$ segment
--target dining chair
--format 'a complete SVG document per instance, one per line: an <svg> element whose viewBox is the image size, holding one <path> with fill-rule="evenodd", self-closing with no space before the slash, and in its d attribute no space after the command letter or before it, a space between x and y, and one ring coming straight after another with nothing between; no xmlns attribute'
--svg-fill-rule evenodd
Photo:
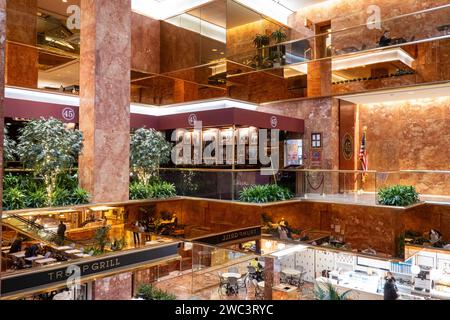
<svg viewBox="0 0 450 320"><path fill-rule="evenodd" d="M238 279L235 277L229 277L228 280L228 288L227 292L228 292L230 296L231 294L238 295L239 291Z"/></svg>
<svg viewBox="0 0 450 320"><path fill-rule="evenodd" d="M243 274L239 280L238 278L238 288L241 289L245 289L246 293L247 293L247 283L249 279L249 274L247 273L245 274Z"/></svg>

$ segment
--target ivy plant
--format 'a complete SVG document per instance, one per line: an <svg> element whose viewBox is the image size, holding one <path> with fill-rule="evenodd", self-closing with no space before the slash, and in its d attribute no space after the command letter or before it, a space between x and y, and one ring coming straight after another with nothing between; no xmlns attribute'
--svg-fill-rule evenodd
<svg viewBox="0 0 450 320"><path fill-rule="evenodd" d="M172 144L166 140L164 136L159 132L153 129L139 128L133 135L131 139L130 154L130 164L132 173L136 175L140 183L148 184L150 180L157 172L161 164L165 164L169 162L171 153Z"/></svg>
<svg viewBox="0 0 450 320"><path fill-rule="evenodd" d="M51 199L56 187L57 179L60 173L69 169L76 163L79 154L82 149L82 133L78 130L73 130L67 129L61 121L53 118L48 119L40 118L42 119L30 121L25 127L20 130L19 142L17 148L17 152L21 160L27 168L33 169L35 175L42 178L45 184L48 199Z"/></svg>

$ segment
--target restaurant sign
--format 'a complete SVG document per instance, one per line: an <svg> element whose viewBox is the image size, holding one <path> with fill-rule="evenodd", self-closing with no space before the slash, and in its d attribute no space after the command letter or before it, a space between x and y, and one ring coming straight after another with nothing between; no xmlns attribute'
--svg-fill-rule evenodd
<svg viewBox="0 0 450 320"><path fill-rule="evenodd" d="M132 251L87 261L80 260L70 264L59 265L52 268L38 269L30 270L29 272L3 277L1 284L1 295L6 296L22 292L30 291L33 289L44 289L47 287L63 284L72 276L75 269L79 270L81 278L80 281L83 281L83 277L98 275L105 273L110 273L127 267L131 268L140 264L148 263L171 256L176 255L178 251L179 242L159 247L155 247L137 251Z"/></svg>
<svg viewBox="0 0 450 320"><path fill-rule="evenodd" d="M260 226L254 227L243 229L230 231L223 233L206 236L207 237L193 239L193 241L199 242L212 245L216 245L233 241L250 238L255 237L259 237L261 234L261 228Z"/></svg>

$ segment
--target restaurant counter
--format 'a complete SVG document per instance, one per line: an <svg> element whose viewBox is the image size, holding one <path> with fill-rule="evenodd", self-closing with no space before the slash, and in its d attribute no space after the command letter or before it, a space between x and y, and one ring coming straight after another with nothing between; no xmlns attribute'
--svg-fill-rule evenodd
<svg viewBox="0 0 450 320"><path fill-rule="evenodd" d="M339 273L333 270L330 274L330 278L320 277L315 280L319 283L330 283L334 285L340 294L350 290L349 298L353 300L384 300L384 294L383 290L384 282L380 276L376 273L369 275L366 273L350 271ZM411 294L405 292L399 291L399 300L425 300L425 297Z"/></svg>

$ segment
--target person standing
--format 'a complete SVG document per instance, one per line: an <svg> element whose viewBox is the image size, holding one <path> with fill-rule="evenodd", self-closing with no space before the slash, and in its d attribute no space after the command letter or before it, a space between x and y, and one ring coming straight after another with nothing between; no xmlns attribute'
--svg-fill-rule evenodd
<svg viewBox="0 0 450 320"><path fill-rule="evenodd" d="M65 224L64 224L62 220L61 219L59 226L58 224L57 233L58 237L61 245L63 245L65 240L65 233L67 228Z"/></svg>
<svg viewBox="0 0 450 320"><path fill-rule="evenodd" d="M396 285L396 281L391 272L387 272L385 279L384 292L384 300L397 300L399 296L398 295L398 290Z"/></svg>
<svg viewBox="0 0 450 320"><path fill-rule="evenodd" d="M135 248L137 246L140 246L140 235L141 225L139 221L136 221L133 227L133 236Z"/></svg>

